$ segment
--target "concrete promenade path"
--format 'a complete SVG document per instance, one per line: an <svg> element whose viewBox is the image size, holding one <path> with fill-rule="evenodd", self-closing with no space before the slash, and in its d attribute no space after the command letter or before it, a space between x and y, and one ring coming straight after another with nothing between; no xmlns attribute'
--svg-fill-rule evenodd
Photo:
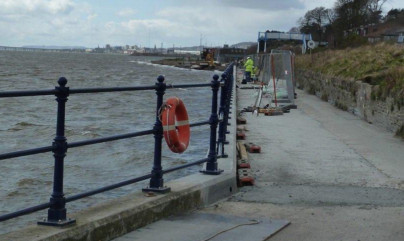
<svg viewBox="0 0 404 241"><path fill-rule="evenodd" d="M314 96L299 91L296 103L299 108L281 116L252 116L251 112L243 115L247 120L247 140L260 145L263 149L261 154L250 154L251 164L256 182L255 186L241 188L238 193L230 199L207 209L212 213L226 213L239 216L260 217L268 217L276 219L288 219L292 224L269 240L312 240L351 240L355 241L384 240L404 240L404 142L394 137L389 133L363 121L349 113L340 110ZM238 90L238 110L253 104L253 90Z"/></svg>
<svg viewBox="0 0 404 241"><path fill-rule="evenodd" d="M310 241L345 240L359 241L404 240L404 142L389 133L363 121L351 114L340 110L314 96L298 91L297 109L280 116L254 116L250 113L241 114L247 119L247 142L254 142L262 147L262 154L249 154L251 166L255 179L255 185L240 188L238 193L227 199L196 212L223 215L231 215L250 218L267 218L291 221L290 225L268 240L275 241ZM254 89L238 89L238 110L251 105L254 101ZM116 240L149 240L136 231ZM170 234L181 232L181 235L187 235L187 229L183 230L165 230L167 238L159 241L170 240Z"/></svg>

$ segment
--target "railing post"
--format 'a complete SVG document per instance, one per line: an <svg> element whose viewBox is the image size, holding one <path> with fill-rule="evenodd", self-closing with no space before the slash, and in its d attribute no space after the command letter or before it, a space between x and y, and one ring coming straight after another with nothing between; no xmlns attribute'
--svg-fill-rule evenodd
<svg viewBox="0 0 404 241"><path fill-rule="evenodd" d="M229 83L228 96L228 114L229 114L233 113L230 111L232 103L233 92L232 91L233 85L232 76L230 74L230 70L227 74L227 78ZM228 119L231 119L231 117L228 117Z"/></svg>
<svg viewBox="0 0 404 241"><path fill-rule="evenodd" d="M228 115L231 113L230 110L231 103L232 87L232 80L233 79L229 78L229 74L227 72L226 79L227 80L226 89L225 114L224 135L224 144L229 144L228 140L227 142L226 139L226 134L227 134L231 133L227 130L227 126L228 126L232 125L227 121L232 118Z"/></svg>
<svg viewBox="0 0 404 241"><path fill-rule="evenodd" d="M221 86L220 104L219 115L220 119L221 117L221 121L219 124L219 134L217 146L217 150L218 156L220 152L220 157L224 158L228 157L228 155L224 153L224 144L226 135L225 132L225 127L226 123L225 116L226 103L227 95L227 84L228 80L225 73L224 72L221 76L221 82L223 83Z"/></svg>
<svg viewBox="0 0 404 241"><path fill-rule="evenodd" d="M39 221L38 224L52 226L64 226L70 224L75 223L75 220L71 219L66 219L66 212L65 203L66 203L63 191L64 160L64 158L66 155L67 148L67 144L65 134L65 105L68 99L69 91L69 87L66 87L67 79L61 76L58 81L59 86L54 88L57 90L56 97L56 101L58 102L57 117L56 136L53 143L53 150L55 162L54 173L53 192L50 199L50 207L48 210L48 217L42 221Z"/></svg>
<svg viewBox="0 0 404 241"><path fill-rule="evenodd" d="M216 140L217 134L218 116L217 112L218 100L218 90L220 85L219 76L214 74L212 82L211 80L212 92L212 103L210 121L210 147L208 156L208 160L206 164L206 169L200 171L203 173L211 175L217 175L224 171L219 169L218 168L216 148Z"/></svg>
<svg viewBox="0 0 404 241"><path fill-rule="evenodd" d="M153 129L154 131L155 144L154 149L154 160L153 167L151 173L152 176L148 187L141 189L145 192L151 192L166 193L172 190L168 187L164 187L164 182L162 168L161 164L162 150L163 128L162 124L160 120L160 110L163 104L163 97L165 93L166 87L166 83L164 83L164 76L160 75L157 79L158 81L156 84L157 105L156 112L156 121Z"/></svg>

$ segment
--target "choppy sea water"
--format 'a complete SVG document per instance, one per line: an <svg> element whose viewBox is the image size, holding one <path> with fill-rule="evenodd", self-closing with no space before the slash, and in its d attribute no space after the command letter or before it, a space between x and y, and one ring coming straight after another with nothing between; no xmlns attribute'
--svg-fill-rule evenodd
<svg viewBox="0 0 404 241"><path fill-rule="evenodd" d="M17 52L0 51L0 91L43 89L52 89L57 83L58 78L62 76L67 77L69 88L151 85L155 83L158 75L164 74L167 83L209 83L214 72L189 70L150 64L152 58L102 54ZM77 141L149 129L153 128L156 103L155 91L136 91L132 92L85 94L70 95L66 105L66 136L68 142ZM69 149L65 159L64 196L69 196L146 174L152 170L154 136L146 136ZM40 96L36 97L0 98L0 153L10 152L51 145L55 134L57 104L54 96ZM26 157L0 160L0 215L49 201L52 190L53 171L54 161L52 153L46 153ZM163 168L167 168L204 158L208 149L209 127L204 126L191 129L191 141L188 150L182 154L171 153L163 141ZM209 119L211 95L210 87L189 89L167 90L164 97L177 96L185 101L191 123ZM95 204L121 196L146 186L148 182L142 182L66 204L69 212L74 212ZM32 223L47 215L46 210L0 223L0 233L4 233ZM193 167L165 175L165 181L196 172L200 167Z"/></svg>

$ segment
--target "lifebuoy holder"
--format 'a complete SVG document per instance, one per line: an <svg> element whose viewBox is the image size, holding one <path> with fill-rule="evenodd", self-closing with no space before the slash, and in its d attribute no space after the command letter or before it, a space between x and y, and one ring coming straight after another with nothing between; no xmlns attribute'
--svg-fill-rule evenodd
<svg viewBox="0 0 404 241"><path fill-rule="evenodd" d="M190 128L188 116L187 111L184 104L182 100L177 97L169 97L163 105L161 109L160 119L162 123L164 137L167 144L171 151L175 153L183 153L187 148L189 144L190 138Z"/></svg>

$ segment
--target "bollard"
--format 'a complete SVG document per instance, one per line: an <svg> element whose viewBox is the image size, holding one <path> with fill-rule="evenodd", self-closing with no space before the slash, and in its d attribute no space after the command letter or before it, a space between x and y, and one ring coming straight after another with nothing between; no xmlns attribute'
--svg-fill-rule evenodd
<svg viewBox="0 0 404 241"><path fill-rule="evenodd" d="M212 82L211 80L212 92L212 102L210 122L210 145L208 157L208 160L206 164L206 168L207 169L199 171L205 174L213 175L217 175L224 171L219 169L218 168L216 148L216 139L218 120L217 110L218 102L218 91L220 84L218 75L214 75Z"/></svg>
<svg viewBox="0 0 404 241"><path fill-rule="evenodd" d="M170 192L170 187L164 187L164 182L162 168L161 164L162 150L163 127L159 116L161 108L163 104L163 97L165 93L166 88L166 84L164 82L164 76L160 75L157 79L156 86L157 103L156 114L156 121L153 129L154 131L155 144L154 149L154 160L153 167L151 173L151 177L150 182L148 187L142 189L143 192L150 192L165 193Z"/></svg>
<svg viewBox="0 0 404 241"><path fill-rule="evenodd" d="M37 223L41 225L56 226L63 226L75 223L75 220L71 219L66 219L66 212L65 203L66 203L63 191L64 160L64 158L66 155L67 148L67 144L65 134L65 105L68 99L69 91L69 87L66 87L67 79L61 76L58 81L59 86L54 88L57 90L56 96L56 100L58 103L57 113L57 117L56 136L52 145L53 146L54 160L55 158L54 174L53 191L50 200L50 207L48 210L48 217L42 221L40 221Z"/></svg>

